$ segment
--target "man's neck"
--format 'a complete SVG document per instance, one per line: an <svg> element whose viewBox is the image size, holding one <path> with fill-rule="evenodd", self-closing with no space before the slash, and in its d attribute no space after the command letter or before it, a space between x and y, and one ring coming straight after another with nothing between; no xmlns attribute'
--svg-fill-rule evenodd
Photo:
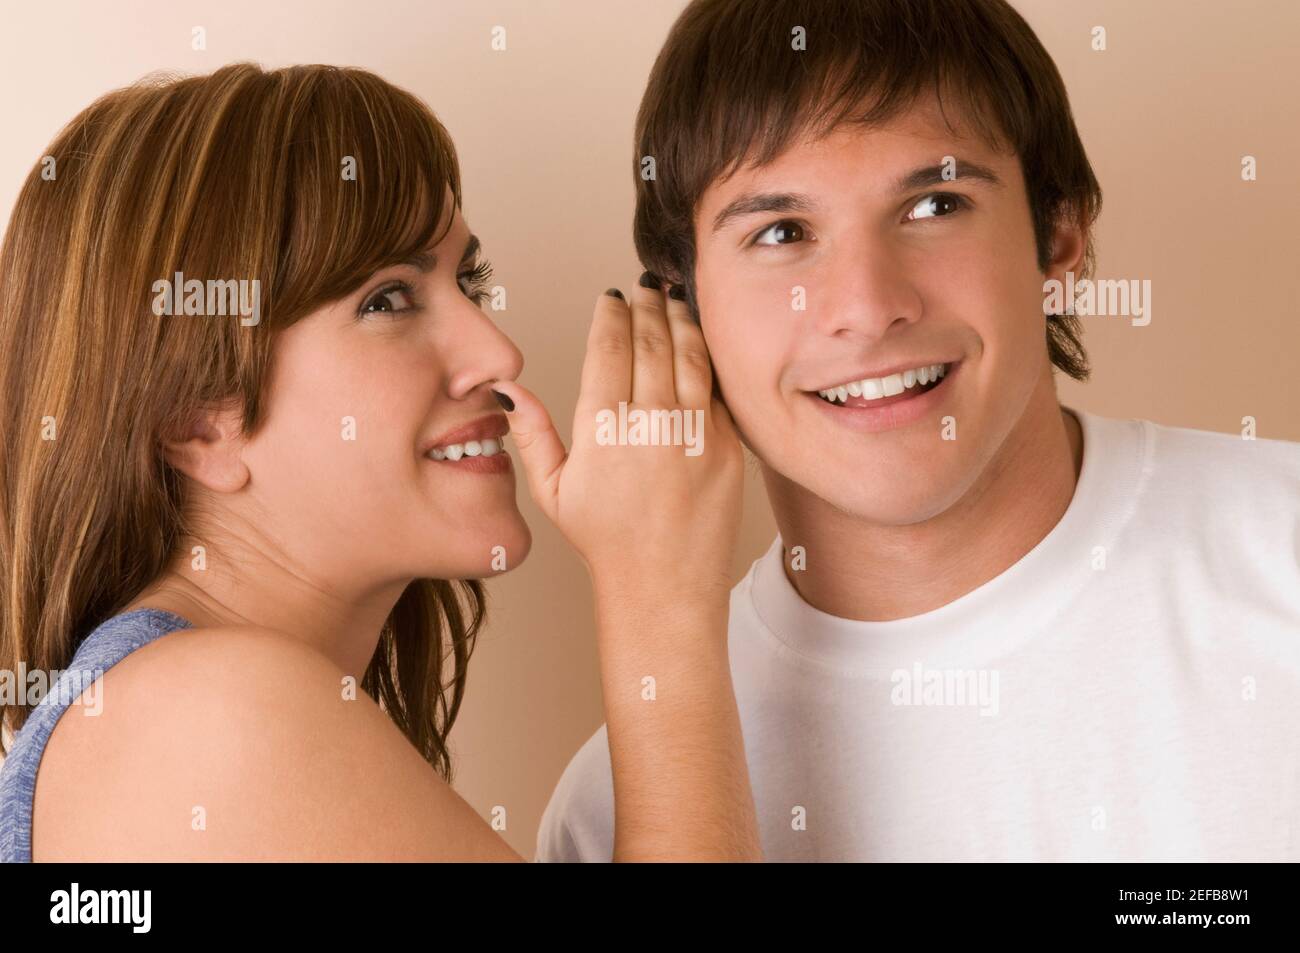
<svg viewBox="0 0 1300 953"><path fill-rule="evenodd" d="M835 617L867 621L885 621L915 616L944 606L1001 574L1036 546L1060 520L1072 499L1082 463L1082 435L1079 421L1059 405L1049 377L1045 399L1041 388L983 473L957 503L926 522L891 527L854 518L764 467L763 471L778 528L786 545L801 544L809 556L806 568L793 572L788 558L783 559L786 574L805 602ZM834 559L816 556L833 552Z"/></svg>

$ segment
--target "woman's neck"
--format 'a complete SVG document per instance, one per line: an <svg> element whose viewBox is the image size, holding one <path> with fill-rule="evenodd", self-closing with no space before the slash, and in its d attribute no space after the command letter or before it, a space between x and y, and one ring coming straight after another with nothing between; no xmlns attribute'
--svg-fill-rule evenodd
<svg viewBox="0 0 1300 953"><path fill-rule="evenodd" d="M188 562L170 567L128 605L126 611L139 608L158 608L181 616L197 628L255 627L308 643L337 664L345 672L361 680L374 654L384 624L408 582L394 582L368 591L343 593L339 587L314 582L269 561L222 561L223 565L239 565L238 573L191 569Z"/></svg>

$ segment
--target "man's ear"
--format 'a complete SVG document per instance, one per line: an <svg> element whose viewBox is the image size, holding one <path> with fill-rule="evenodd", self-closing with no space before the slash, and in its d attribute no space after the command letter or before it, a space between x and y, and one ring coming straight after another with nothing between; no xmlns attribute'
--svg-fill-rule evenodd
<svg viewBox="0 0 1300 953"><path fill-rule="evenodd" d="M204 487L219 493L236 493L248 482L249 472L241 457L246 440L242 433L242 407L239 401L230 401L222 404L206 407L198 412L182 427L163 443L164 457L170 465Z"/></svg>
<svg viewBox="0 0 1300 953"><path fill-rule="evenodd" d="M1077 215L1069 206L1065 206L1057 218L1051 238L1051 257L1044 274L1045 279L1054 279L1066 285L1066 272L1072 272L1077 279L1081 278L1084 269L1088 235L1085 227L1081 224Z"/></svg>

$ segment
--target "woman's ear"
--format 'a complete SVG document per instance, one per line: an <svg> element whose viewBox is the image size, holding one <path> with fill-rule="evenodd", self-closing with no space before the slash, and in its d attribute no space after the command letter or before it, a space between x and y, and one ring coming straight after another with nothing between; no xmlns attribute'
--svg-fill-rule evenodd
<svg viewBox="0 0 1300 953"><path fill-rule="evenodd" d="M210 406L198 412L172 438L163 442L164 457L171 466L213 492L232 493L242 489L249 479L249 472L242 459L242 452L246 441L242 432L242 406L237 400Z"/></svg>

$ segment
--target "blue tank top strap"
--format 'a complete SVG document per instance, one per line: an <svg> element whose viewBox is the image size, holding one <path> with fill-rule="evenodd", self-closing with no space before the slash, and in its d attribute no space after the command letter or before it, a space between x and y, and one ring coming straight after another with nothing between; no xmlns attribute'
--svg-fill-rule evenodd
<svg viewBox="0 0 1300 953"><path fill-rule="evenodd" d="M28 715L0 769L0 862L30 862L33 805L37 771L47 743L59 719L78 697L109 669L134 651L170 632L193 626L186 619L164 610L143 608L115 616L102 623L85 638L75 653L72 661Z"/></svg>

